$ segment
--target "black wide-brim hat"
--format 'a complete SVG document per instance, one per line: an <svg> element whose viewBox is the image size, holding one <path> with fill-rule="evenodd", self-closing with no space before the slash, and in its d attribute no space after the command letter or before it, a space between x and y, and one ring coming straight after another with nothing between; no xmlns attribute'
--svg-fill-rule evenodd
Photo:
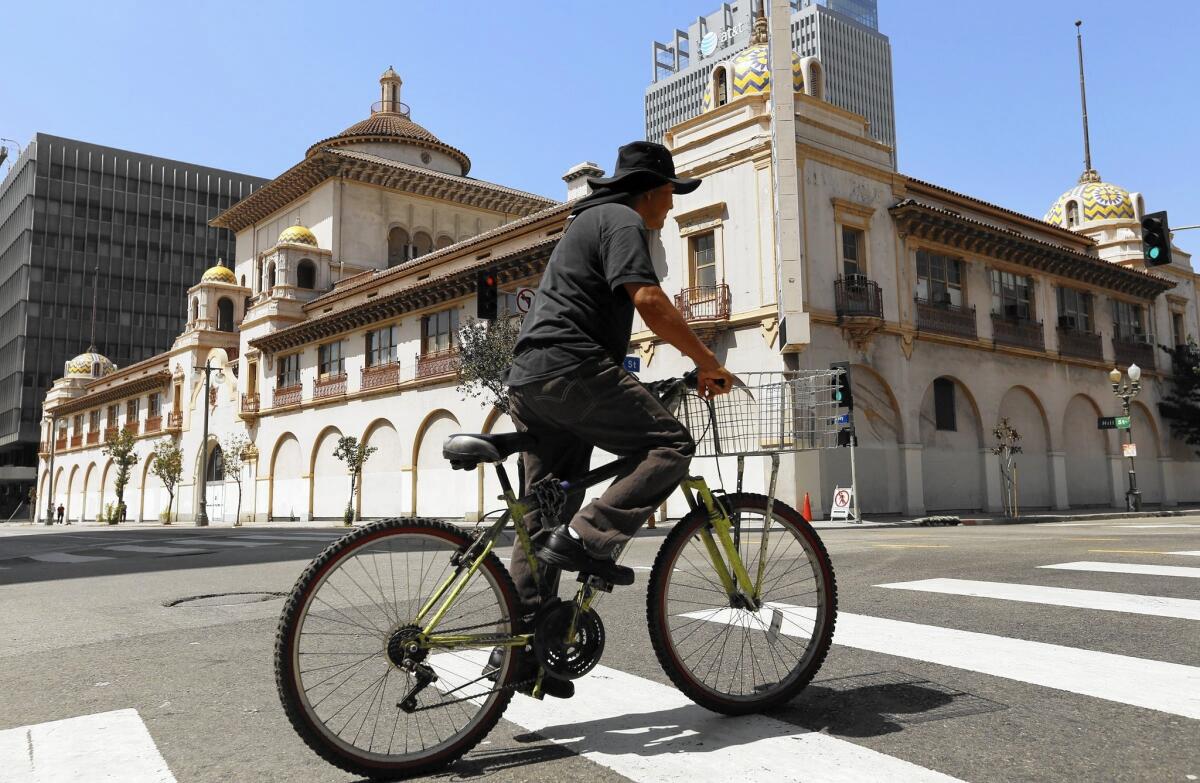
<svg viewBox="0 0 1200 783"><path fill-rule="evenodd" d="M646 141L635 141L620 147L613 176L605 178L587 178L593 188L606 188L613 191L626 192L639 192L652 189L668 182L674 183L674 193L687 194L699 187L701 178L677 177L671 152L663 145Z"/></svg>

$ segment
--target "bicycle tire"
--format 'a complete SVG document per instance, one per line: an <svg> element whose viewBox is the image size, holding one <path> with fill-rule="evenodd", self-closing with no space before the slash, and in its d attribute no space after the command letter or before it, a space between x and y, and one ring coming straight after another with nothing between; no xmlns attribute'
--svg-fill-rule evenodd
<svg viewBox="0 0 1200 783"><path fill-rule="evenodd" d="M287 718L303 741L321 758L348 772L375 780L396 780L429 773L445 768L468 752L493 729L513 697L511 687L490 690L478 716L460 733L424 755L381 758L379 753L358 752L332 733L307 703L297 647L310 605L314 604L316 592L339 567L375 543L400 536L419 539L427 536L447 554L468 543L468 536L450 524L418 518L393 518L370 523L333 542L308 565L287 597L277 630L274 657L277 690ZM510 576L495 554L489 554L479 569L501 603L502 616L508 621L507 633L515 633L518 619L516 591ZM508 686L516 672L514 652L507 654L497 681ZM380 710L387 694L387 672L380 696ZM362 633L342 635L370 636Z"/></svg>
<svg viewBox="0 0 1200 783"><path fill-rule="evenodd" d="M793 636L768 623L761 622L764 611L780 615L779 623L788 622L789 631L799 627L803 612L771 603L771 595L763 594L768 606L757 612L729 607L727 596L722 588L711 598L714 608L679 615L679 606L668 607L674 579L682 586L684 578L675 576L689 567L680 561L709 519L704 507L692 511L677 523L660 548L651 571L647 595L647 618L652 644L662 669L675 685L695 703L721 714L740 715L765 711L791 699L811 682L827 655L832 640L836 616L837 591L834 574L828 553L814 529L795 509L778 500L773 501L771 537L790 533L800 546L812 570L819 605L813 612L813 631L803 652L774 687L750 694L722 693L720 672L712 684L700 680L672 632L672 618L685 618L690 634L721 626L727 635L717 656L723 655L735 618L754 615L743 629L742 654L750 632L764 631L768 639L774 630L776 639ZM766 520L768 497L747 492L720 497L731 515L757 515ZM754 536L742 533L742 549L753 556ZM755 576L757 558L742 555L752 580ZM708 561L708 570L716 580L715 570ZM697 662L702 662L709 652L702 652ZM694 589L710 591L712 586ZM687 606L690 601L676 601Z"/></svg>

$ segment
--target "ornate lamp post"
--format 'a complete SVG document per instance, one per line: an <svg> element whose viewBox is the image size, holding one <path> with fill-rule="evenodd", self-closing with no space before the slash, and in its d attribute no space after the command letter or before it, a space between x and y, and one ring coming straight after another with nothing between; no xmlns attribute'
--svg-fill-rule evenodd
<svg viewBox="0 0 1200 783"><path fill-rule="evenodd" d="M1127 429L1127 442L1131 447L1133 442L1132 431L1132 421L1130 415L1130 402L1140 391L1141 368L1132 363L1128 368L1124 379L1119 369L1114 368L1109 374L1113 392L1123 403L1123 415L1129 420L1130 425ZM1129 458L1129 488L1125 494L1127 511L1141 511L1142 506L1140 493L1137 488L1134 457L1131 448Z"/></svg>
<svg viewBox="0 0 1200 783"><path fill-rule="evenodd" d="M209 525L206 507L207 471L209 458L208 441L209 408L210 398L210 378L212 373L216 372L218 384L224 381L224 375L221 369L212 367L208 360L203 367L193 368L198 372L205 372L205 389L203 399L203 426L202 447L203 459L200 471L199 492L199 511L194 525L200 527Z"/></svg>

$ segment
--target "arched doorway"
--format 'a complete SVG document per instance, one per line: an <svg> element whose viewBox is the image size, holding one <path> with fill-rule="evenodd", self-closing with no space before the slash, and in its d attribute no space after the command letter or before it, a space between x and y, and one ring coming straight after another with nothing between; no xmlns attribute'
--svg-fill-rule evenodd
<svg viewBox="0 0 1200 783"><path fill-rule="evenodd" d="M429 415L418 432L413 463L416 467L414 501L418 515L461 520L466 512L474 511L478 505L477 498L478 486L476 473L464 471L454 471L442 455L442 444L449 436L463 430L456 418L446 410L439 410Z"/></svg>
<svg viewBox="0 0 1200 783"><path fill-rule="evenodd" d="M403 514L403 474L400 467L404 464L399 436L393 425L384 419L372 425L363 439L363 444L377 449L365 463L360 480L359 495L359 517L366 519L396 516Z"/></svg>
<svg viewBox="0 0 1200 783"><path fill-rule="evenodd" d="M218 301L217 305L218 315L217 328L219 331L230 332L234 331L234 306L232 300L227 297L221 297Z"/></svg>
<svg viewBox="0 0 1200 783"><path fill-rule="evenodd" d="M1090 397L1079 393L1069 401L1063 418L1062 431L1069 503L1072 508L1083 507L1108 506L1112 503L1110 456L1108 439L1105 433L1096 427L1096 418L1101 415L1100 409Z"/></svg>
<svg viewBox="0 0 1200 783"><path fill-rule="evenodd" d="M218 442L212 441L205 465L205 488L206 514L210 523L220 523L224 521L225 491L225 481L223 469L223 452Z"/></svg>
<svg viewBox="0 0 1200 783"><path fill-rule="evenodd" d="M1011 387L1002 398L996 424L1003 418L1007 418L1010 426L1020 435L1021 453L1014 456L1014 463L1017 467L1016 482L1018 505L1019 509L1034 508L1048 508L1054 505L1047 426L1039 404L1030 391L1023 387Z"/></svg>
<svg viewBox="0 0 1200 783"><path fill-rule="evenodd" d="M318 437L311 459L311 511L313 519L342 520L349 494L349 475L345 464L334 455L341 432L335 428L328 428Z"/></svg>
<svg viewBox="0 0 1200 783"><path fill-rule="evenodd" d="M920 410L920 439L922 446L922 468L924 501L927 510L978 510L984 506L982 439L982 429L976 405L967 388L957 379L944 376L934 380L925 391Z"/></svg>
<svg viewBox="0 0 1200 783"><path fill-rule="evenodd" d="M297 287L301 289L311 290L316 288L316 267L314 263L307 259L300 261L297 267Z"/></svg>
<svg viewBox="0 0 1200 783"><path fill-rule="evenodd" d="M303 460L299 443L295 436L290 433L284 433L276 443L271 463L269 519L301 519L307 515L307 485L301 477L303 472Z"/></svg>

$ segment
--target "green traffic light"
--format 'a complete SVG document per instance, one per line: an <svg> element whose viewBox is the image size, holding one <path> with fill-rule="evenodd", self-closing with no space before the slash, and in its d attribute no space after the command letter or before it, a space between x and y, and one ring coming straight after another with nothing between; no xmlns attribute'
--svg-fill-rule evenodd
<svg viewBox="0 0 1200 783"><path fill-rule="evenodd" d="M1160 254L1160 249L1157 247L1153 247L1149 249L1147 256L1152 260L1157 259Z"/></svg>

